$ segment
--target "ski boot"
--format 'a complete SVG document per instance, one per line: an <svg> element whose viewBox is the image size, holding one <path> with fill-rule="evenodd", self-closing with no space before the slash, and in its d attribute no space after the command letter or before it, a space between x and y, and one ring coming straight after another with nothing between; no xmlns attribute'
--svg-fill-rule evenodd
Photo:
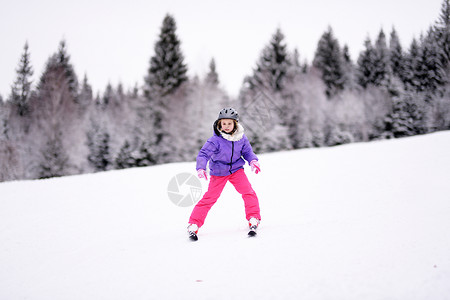
<svg viewBox="0 0 450 300"><path fill-rule="evenodd" d="M193 241L197 241L198 239L197 235L199 227L195 224L189 224L188 228L187 226L189 237L189 239Z"/></svg>
<svg viewBox="0 0 450 300"><path fill-rule="evenodd" d="M249 229L248 236L253 237L254 235L255 237L257 233L256 231L258 226L260 222L261 221L254 217L253 217L249 219Z"/></svg>

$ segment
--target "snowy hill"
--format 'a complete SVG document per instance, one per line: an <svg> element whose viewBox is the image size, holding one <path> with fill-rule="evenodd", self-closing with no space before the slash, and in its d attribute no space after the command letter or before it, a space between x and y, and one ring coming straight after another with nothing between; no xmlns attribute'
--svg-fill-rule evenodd
<svg viewBox="0 0 450 300"><path fill-rule="evenodd" d="M209 215L196 243L188 242L185 228L192 207L183 208L175 205L168 199L167 186L172 177L183 172L194 173L195 163L182 163L38 181L10 182L0 184L0 299L326 299L450 299L450 131L423 136L396 140L260 155L262 172L257 175L247 173L259 197L263 218L257 238L247 239L243 203L236 191L229 184ZM208 183L202 182L204 193Z"/></svg>

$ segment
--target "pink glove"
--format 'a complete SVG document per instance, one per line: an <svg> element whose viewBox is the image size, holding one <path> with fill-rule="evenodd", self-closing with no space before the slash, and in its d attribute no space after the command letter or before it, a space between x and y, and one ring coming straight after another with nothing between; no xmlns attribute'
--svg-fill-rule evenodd
<svg viewBox="0 0 450 300"><path fill-rule="evenodd" d="M250 163L252 173L253 171L257 174L261 171L259 162L256 160L252 160Z"/></svg>
<svg viewBox="0 0 450 300"><path fill-rule="evenodd" d="M198 178L202 179L203 177L206 180L208 180L207 175L205 171L206 170L200 169L198 171L197 169Z"/></svg>

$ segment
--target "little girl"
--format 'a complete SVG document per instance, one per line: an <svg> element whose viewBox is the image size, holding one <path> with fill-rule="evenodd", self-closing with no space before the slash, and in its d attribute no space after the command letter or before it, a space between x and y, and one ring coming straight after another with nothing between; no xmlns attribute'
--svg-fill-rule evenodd
<svg viewBox="0 0 450 300"><path fill-rule="evenodd" d="M230 181L237 191L241 194L244 201L245 207L246 218L249 222L250 231L249 235L255 235L257 227L261 219L260 214L259 201L243 169L246 160L257 175L260 171L260 167L257 156L255 155L247 138L244 134L244 128L238 123L239 119L238 113L232 108L226 108L220 111L219 116L213 126L215 134L211 138L210 137L198 153L196 166L198 177L207 180L206 167L209 160L209 166L211 178L209 185L208 190L194 208L190 217L189 222L188 231L190 239L197 240L197 235L198 229L202 226L209 211L219 197L226 183Z"/></svg>

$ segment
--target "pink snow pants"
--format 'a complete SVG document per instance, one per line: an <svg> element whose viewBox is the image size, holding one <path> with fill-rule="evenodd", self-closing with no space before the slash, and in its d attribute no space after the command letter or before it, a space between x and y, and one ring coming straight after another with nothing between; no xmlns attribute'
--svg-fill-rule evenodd
<svg viewBox="0 0 450 300"><path fill-rule="evenodd" d="M221 194L226 183L230 181L237 191L241 194L244 201L246 217L248 221L252 216L260 220L261 219L260 214L259 202L257 196L252 187L243 169L241 169L230 175L226 176L215 176L211 175L208 191L204 195L202 199L195 206L190 217L189 223L198 225L200 228L204 223L205 219L210 209L214 205Z"/></svg>

